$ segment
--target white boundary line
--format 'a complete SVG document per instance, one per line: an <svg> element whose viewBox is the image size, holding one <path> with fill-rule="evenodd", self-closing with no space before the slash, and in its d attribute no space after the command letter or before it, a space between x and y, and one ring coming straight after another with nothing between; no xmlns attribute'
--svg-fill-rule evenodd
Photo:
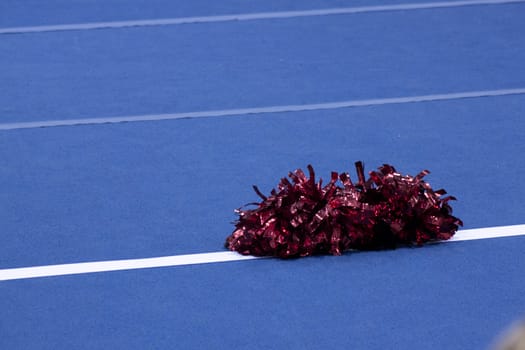
<svg viewBox="0 0 525 350"><path fill-rule="evenodd" d="M321 110L326 110L355 107L422 102L450 100L511 95L521 95L525 94L525 88L517 88L515 89L508 89L439 94L404 97L358 100L354 100L335 102L313 104L273 106L238 109L202 111L181 113L161 114L96 118L55 120L28 122L4 123L0 123L0 130L6 130L27 129L45 127L87 125L113 123L134 122L155 121L181 119L189 118L220 117L259 114Z"/></svg>
<svg viewBox="0 0 525 350"><path fill-rule="evenodd" d="M175 25L195 23L205 23L270 19L276 19L315 16L336 15L363 13L393 11L402 11L426 9L459 7L485 5L493 5L525 2L525 0L467 0L465 1L450 1L423 3L410 3L387 5L352 7L307 10L293 11L268 12L241 14L235 14L211 16L187 17L143 20L115 21L71 24L0 28L0 34L11 34L34 33L62 31L84 30L118 28L146 26L156 26Z"/></svg>
<svg viewBox="0 0 525 350"><path fill-rule="evenodd" d="M102 272L178 266L213 263L258 259L261 258L250 256L244 256L234 252L225 251L219 252L180 255L150 258L106 261L89 262L55 265L27 267L22 268L0 269L0 281L24 279L57 276ZM519 225L505 226L460 230L452 239L442 242L456 242L461 241L518 236L525 235L525 224Z"/></svg>
<svg viewBox="0 0 525 350"><path fill-rule="evenodd" d="M229 251L218 252L180 255L150 258L121 260L89 262L31 267L7 269L0 270L0 281L32 278L41 277L57 276L101 272L164 267L224 262L256 259L256 257L250 256L245 256Z"/></svg>
<svg viewBox="0 0 525 350"><path fill-rule="evenodd" d="M499 226L491 227L459 230L451 239L443 242L454 242L470 240L486 239L495 238L499 238L517 236L525 235L525 223L520 225Z"/></svg>

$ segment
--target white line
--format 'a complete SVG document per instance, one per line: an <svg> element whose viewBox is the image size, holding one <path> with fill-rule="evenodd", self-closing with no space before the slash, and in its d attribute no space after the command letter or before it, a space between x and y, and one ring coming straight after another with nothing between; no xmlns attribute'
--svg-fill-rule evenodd
<svg viewBox="0 0 525 350"><path fill-rule="evenodd" d="M146 26L156 26L175 25L197 23L205 23L270 19L277 19L315 16L336 15L392 11L402 11L426 9L459 7L485 5L494 5L525 2L525 0L468 0L464 1L450 1L423 3L410 3L387 5L335 8L307 10L293 11L269 12L207 16L140 20L101 22L71 24L0 28L0 34L14 34L62 31L84 30L118 28Z"/></svg>
<svg viewBox="0 0 525 350"><path fill-rule="evenodd" d="M401 97L376 99L356 100L313 104L273 106L238 109L204 111L180 113L127 116L78 119L68 119L27 122L5 123L0 123L0 130L6 130L27 129L45 127L87 125L113 123L134 122L155 121L194 118L235 116L243 115L309 111L318 110L326 110L355 107L422 102L488 97L525 94L525 88L518 88L514 89L508 89L454 93Z"/></svg>
<svg viewBox="0 0 525 350"><path fill-rule="evenodd" d="M459 241L472 240L494 238L510 237L515 236L525 235L525 224L520 225L502 226L472 229L467 229L461 230L449 240L443 242L455 242Z"/></svg>
<svg viewBox="0 0 525 350"><path fill-rule="evenodd" d="M180 255L161 257L138 259L103 261L54 265L4 269L0 269L0 281L23 279L91 273L164 267L180 266L189 265L259 259L258 257L240 255L234 252L225 251L221 252ZM525 235L525 225L520 225L504 226L461 230L450 240L442 242L456 242L460 241L517 236Z"/></svg>
<svg viewBox="0 0 525 350"><path fill-rule="evenodd" d="M170 256L138 259L88 262L67 264L40 266L20 268L6 269L0 270L0 281L5 280L23 279L41 277L69 275L102 272L151 268L200 264L257 259L256 257L250 256L244 256L228 250L223 252L218 252Z"/></svg>

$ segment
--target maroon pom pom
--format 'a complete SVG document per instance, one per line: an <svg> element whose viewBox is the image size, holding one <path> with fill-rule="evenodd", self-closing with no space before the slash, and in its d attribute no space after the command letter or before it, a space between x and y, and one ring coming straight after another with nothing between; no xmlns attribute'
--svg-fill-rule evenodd
<svg viewBox="0 0 525 350"><path fill-rule="evenodd" d="M266 197L254 186L255 191L263 200L253 209L236 209L239 218L235 224L235 230L226 240L225 247L245 255L268 256L276 256L284 258L322 254L338 255L347 250L371 250L389 248L394 248L399 245L421 245L425 242L450 239L462 224L461 220L451 215L452 211L448 201L456 199L452 196L442 197L446 192L442 190L434 191L422 178L430 172L426 170L414 177L397 173L393 166L385 164L376 171L369 172L370 177L366 181L362 162L357 162L356 167L358 178L357 184L353 184L348 174L332 172L330 182L323 187L322 180L316 182L313 167L308 165L309 178L299 169L289 174L290 181L286 178L281 179L277 190L272 190L270 196Z"/></svg>

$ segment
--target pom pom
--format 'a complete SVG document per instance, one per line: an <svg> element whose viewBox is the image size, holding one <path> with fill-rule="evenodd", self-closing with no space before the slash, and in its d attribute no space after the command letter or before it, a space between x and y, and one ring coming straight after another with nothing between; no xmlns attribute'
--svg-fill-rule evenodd
<svg viewBox="0 0 525 350"><path fill-rule="evenodd" d="M449 201L456 199L451 196L443 197L446 193L443 189L435 191L422 178L430 172L426 170L414 177L398 173L393 166L385 164L376 171L369 172L369 178L365 179L363 162L355 162L358 180L355 185L347 173L340 174L332 172L330 181L323 187L322 180L316 181L313 167L308 165L309 178L299 169L288 174L288 178L281 179L277 189L273 189L268 197L262 194L255 185L254 190L262 200L254 209L237 209L238 219L235 223L235 230L226 240L225 246L229 249L245 255L266 256L274 256L288 258L321 254L339 255L348 250L365 250L390 249L402 245L421 245L430 241L446 240L453 236L462 222L453 216Z"/></svg>

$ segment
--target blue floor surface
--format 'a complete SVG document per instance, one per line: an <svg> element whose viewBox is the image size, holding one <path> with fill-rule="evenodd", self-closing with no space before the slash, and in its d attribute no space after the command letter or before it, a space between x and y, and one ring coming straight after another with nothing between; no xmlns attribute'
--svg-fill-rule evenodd
<svg viewBox="0 0 525 350"><path fill-rule="evenodd" d="M326 179L331 170L354 172L353 161L364 160L369 171L386 162L395 165L400 171L414 175L426 168L432 171L427 180L436 188L443 187L460 200L452 204L468 228L502 225L521 224L523 219L522 199L525 194L520 177L512 175L525 172L525 164L518 155L525 153L525 143L519 141L523 138L525 103L524 96L503 97L281 114L248 117L237 117L23 130L4 132L0 140L0 175L7 190L1 194L7 206L0 214L5 236L0 252L3 267L203 252L221 250L224 239L232 229L233 209L258 199L251 187L254 183L267 193L290 171L311 163L317 168L318 175Z"/></svg>
<svg viewBox="0 0 525 350"><path fill-rule="evenodd" d="M364 160L367 171L388 162L410 175L429 168L428 182L459 198L452 206L468 228L524 224L522 175L525 171L525 95L506 96L289 113L0 131L0 269L75 262L137 258L220 251L235 219L233 209L258 199L251 187L254 183L267 193L288 171L311 164L325 180L331 170L353 172L353 161ZM484 349L507 324L525 314L524 236L437 244L418 249L349 253L341 257L316 257L286 261L271 259L18 280L0 282L0 349L7 349L404 349ZM524 3L348 15L100 30L0 35L0 123L185 112L504 89L525 88ZM158 0L62 1L0 1L0 27L243 13L400 3L386 0L276 2L227 0L190 2Z"/></svg>
<svg viewBox="0 0 525 350"><path fill-rule="evenodd" d="M349 254L341 257L316 257L290 261L266 260L193 266L15 281L2 284L0 326L3 330L0 345L2 349L41 349L298 349L483 349L504 326L525 308L525 279L517 278L525 268L525 261L520 258L525 244L525 237L440 244L421 248Z"/></svg>
<svg viewBox="0 0 525 350"><path fill-rule="evenodd" d="M8 122L165 113L311 103L469 91L516 88L525 86L525 48L522 44L524 4L496 6L366 14L355 16L331 16L290 19L122 29L48 33L25 35L4 35L0 41L0 74L3 86L9 86L0 97L1 122Z"/></svg>
<svg viewBox="0 0 525 350"><path fill-rule="evenodd" d="M48 25L91 22L136 20L180 17L203 16L261 12L306 10L342 7L347 7L437 2L433 0L351 0L303 0L299 2L290 0L271 1L261 0L244 1L240 0L223 0L219 1L197 0L190 1L178 0L108 0L101 2L89 0L49 0L45 2L37 0L3 0L0 4L0 27Z"/></svg>

